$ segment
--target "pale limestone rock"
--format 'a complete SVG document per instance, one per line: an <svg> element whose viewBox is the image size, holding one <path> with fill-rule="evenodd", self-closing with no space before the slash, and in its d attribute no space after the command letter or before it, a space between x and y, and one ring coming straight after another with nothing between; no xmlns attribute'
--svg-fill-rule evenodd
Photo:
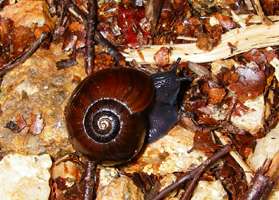
<svg viewBox="0 0 279 200"><path fill-rule="evenodd" d="M191 199L192 200L228 200L228 197L226 192L223 187L221 182L218 180L214 180L216 181L199 181ZM176 181L176 176L173 174L169 174L163 177L160 182L161 184L161 190ZM184 190L185 189L181 189L179 192L175 191L169 194L165 199L166 200L180 200L183 194Z"/></svg>
<svg viewBox="0 0 279 200"><path fill-rule="evenodd" d="M265 110L265 106L264 97L265 96L261 95L254 99L250 99L244 102L244 105L248 107L249 111L244 113L241 113L241 116L236 115L232 115L231 118L232 123L237 127L241 129L245 130L253 134L257 133L262 127L263 129Z"/></svg>
<svg viewBox="0 0 279 200"><path fill-rule="evenodd" d="M30 27L30 28L36 24L39 28L45 25L52 29L54 26L54 22L50 15L48 11L48 6L45 0L22 0L18 2L18 3L6 6L4 8L0 13L1 18L2 17L9 18L13 20L15 24L15 26L20 26Z"/></svg>
<svg viewBox="0 0 279 200"><path fill-rule="evenodd" d="M118 178L114 179L105 187L100 187L98 190L97 196L97 200L144 200L144 196L140 189L135 185L131 179L125 176L121 176Z"/></svg>
<svg viewBox="0 0 279 200"><path fill-rule="evenodd" d="M33 85L28 81L25 80L14 89L20 94L22 94L22 92L24 92L28 95L32 95L40 90L34 85Z"/></svg>
<svg viewBox="0 0 279 200"><path fill-rule="evenodd" d="M272 191L272 192L269 197L268 200L278 200L279 198L279 190L276 190Z"/></svg>
<svg viewBox="0 0 279 200"><path fill-rule="evenodd" d="M73 150L69 142L64 120L64 108L70 95L80 80L82 80L85 76L82 58L78 58L78 65L64 70L57 70L56 66L56 62L67 57L62 51L60 45L52 45L49 50L39 49L34 55L21 65L16 68L5 75L1 86L0 101L2 114L0 120L0 152L14 152L28 154L38 154L46 152L54 156L61 150L69 152ZM22 116L26 122L27 126L19 133L15 133L4 127L10 121L16 121L16 116ZM31 131L32 123L32 116L39 113L44 124L43 128L38 135L32 135Z"/></svg>
<svg viewBox="0 0 279 200"><path fill-rule="evenodd" d="M249 156L248 161L249 165L255 170L262 166L265 160L268 159L272 159L275 154L279 151L279 124L277 124L277 126L273 129L263 138L257 140L257 144L255 148L255 150L253 154Z"/></svg>
<svg viewBox="0 0 279 200"><path fill-rule="evenodd" d="M48 200L49 195L50 191L49 183L50 175L49 171L52 164L50 156L46 154L39 156L26 156L18 154L9 154L2 159L0 163L0 181L1 185L0 190L0 199L3 200Z"/></svg>
<svg viewBox="0 0 279 200"><path fill-rule="evenodd" d="M198 184L196 189L195 190L192 198L190 199L193 200L226 200L228 199L227 194L222 185L220 181L210 181L212 182L206 181L199 181L199 184Z"/></svg>
<svg viewBox="0 0 279 200"><path fill-rule="evenodd" d="M238 66L239 64L233 59L227 59L225 60L217 60L211 63L211 72L215 75L216 75L221 72L222 67L223 68L226 68L230 70L233 66Z"/></svg>
<svg viewBox="0 0 279 200"><path fill-rule="evenodd" d="M216 17L215 16L211 16L209 19L209 23L211 27L212 26L219 25L220 23Z"/></svg>
<svg viewBox="0 0 279 200"><path fill-rule="evenodd" d="M186 171L191 165L198 165L206 159L206 156L201 152L195 150L191 150L193 146L193 141L194 133L179 126L176 126L165 136L153 143L149 144L141 156L137 161L130 165L124 168L125 171L130 172L138 171L142 171L149 174L153 173L154 174L164 175L170 173L182 171Z"/></svg>
<svg viewBox="0 0 279 200"><path fill-rule="evenodd" d="M100 187L104 187L108 185L115 179L119 177L119 173L117 169L116 168L108 167L101 167L100 165L100 172L99 177L100 175L99 181L100 179L99 186Z"/></svg>

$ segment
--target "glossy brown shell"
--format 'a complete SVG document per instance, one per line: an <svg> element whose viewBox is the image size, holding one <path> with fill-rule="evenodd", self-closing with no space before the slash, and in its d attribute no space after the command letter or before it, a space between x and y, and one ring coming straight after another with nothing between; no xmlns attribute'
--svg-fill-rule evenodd
<svg viewBox="0 0 279 200"><path fill-rule="evenodd" d="M89 76L80 83L75 90L70 98L65 110L65 117L70 139L75 149L87 156L91 159L104 164L111 165L126 162L135 156L140 150L144 141L147 123L145 114L145 110L149 107L153 100L154 92L152 81L146 74L137 70L126 68L116 68L103 70ZM91 110L96 113L98 109L105 109L113 111L119 118L120 124L120 128L119 132L112 140L104 142L99 142L92 138L85 127L85 115Z"/></svg>

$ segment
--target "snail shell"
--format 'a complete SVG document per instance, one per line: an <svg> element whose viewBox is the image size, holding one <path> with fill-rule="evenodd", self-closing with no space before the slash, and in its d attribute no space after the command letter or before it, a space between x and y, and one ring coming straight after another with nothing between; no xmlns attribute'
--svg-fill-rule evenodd
<svg viewBox="0 0 279 200"><path fill-rule="evenodd" d="M126 68L116 68L103 70L87 77L80 83L73 93L66 107L65 112L66 123L71 141L76 150L87 156L93 160L106 165L110 165L119 164L130 160L139 152L143 145L148 124L148 120L146 120L146 111L152 102L154 94L154 87L150 77L137 70Z"/></svg>

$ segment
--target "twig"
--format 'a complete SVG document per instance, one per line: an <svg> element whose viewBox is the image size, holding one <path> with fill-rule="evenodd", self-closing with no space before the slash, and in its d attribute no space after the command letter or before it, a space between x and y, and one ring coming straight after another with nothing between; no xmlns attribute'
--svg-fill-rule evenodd
<svg viewBox="0 0 279 200"><path fill-rule="evenodd" d="M57 159L53 164L53 166L56 166L63 162L65 162L69 161L77 164L83 167L85 167L85 164L84 163L80 161L79 157L75 154L71 153L73 154L68 154L62 157Z"/></svg>
<svg viewBox="0 0 279 200"><path fill-rule="evenodd" d="M262 22L262 18L260 16L256 15L252 15L242 14L243 15L238 15L239 19L239 20L244 21L246 21L246 23L251 24L261 24ZM269 19L273 22L279 21L279 16L268 16Z"/></svg>
<svg viewBox="0 0 279 200"><path fill-rule="evenodd" d="M75 58L69 58L67 59L63 59L57 62L56 65L57 69L59 70L67 68L73 66L77 64L77 62Z"/></svg>
<svg viewBox="0 0 279 200"><path fill-rule="evenodd" d="M59 19L57 26L54 31L53 34L53 39L55 40L59 37L61 37L64 33L66 29L66 25L68 21L69 20L67 14L66 16L67 12L67 5L69 3L62 0L61 2L60 0L60 5L62 10Z"/></svg>
<svg viewBox="0 0 279 200"><path fill-rule="evenodd" d="M253 177L254 173L252 169L244 162L241 156L237 151L233 150L232 149L229 153L235 160L243 170L245 174L247 182L250 183ZM214 134L219 138L220 142L224 145L230 144L232 143L229 138L225 136L221 133L217 131L214 131Z"/></svg>
<svg viewBox="0 0 279 200"><path fill-rule="evenodd" d="M271 177L276 183L279 179L279 150L275 155L272 160L272 162L267 173L268 176Z"/></svg>
<svg viewBox="0 0 279 200"><path fill-rule="evenodd" d="M273 158L271 162L271 160L266 160L262 167L258 170L257 171L255 177L253 178L252 183L249 188L247 194L246 192L245 200L256 200L260 199L264 200L268 199L268 197L274 186L279 179L279 152L277 152Z"/></svg>
<svg viewBox="0 0 279 200"><path fill-rule="evenodd" d="M113 57L116 62L119 62L122 56L114 45L101 34L100 31L96 30L95 31L94 40L99 44L100 44L106 47L108 51L109 54ZM68 11L74 16L79 19L79 20L85 24L87 23L86 13L78 7L73 3L72 2L69 6L68 4Z"/></svg>
<svg viewBox="0 0 279 200"><path fill-rule="evenodd" d="M84 180L85 182L84 199L82 200L93 200L95 197L94 189L95 187L95 178L96 168L97 164L93 161L88 160L86 168Z"/></svg>
<svg viewBox="0 0 279 200"><path fill-rule="evenodd" d="M251 2L254 8L257 13L257 16L258 14L261 18L263 23L265 23L267 25L271 25L272 23L272 21L266 16L265 15L262 8L261 4L259 0L251 0Z"/></svg>
<svg viewBox="0 0 279 200"><path fill-rule="evenodd" d="M199 76L201 77L205 76L209 77L211 73L210 72L207 68L199 64L190 62L188 64L188 68L193 72Z"/></svg>
<svg viewBox="0 0 279 200"><path fill-rule="evenodd" d="M262 167L258 170L257 171L247 192L245 196L244 200L257 200L261 199L266 200L268 195L271 191L273 187L275 182L269 177L265 175L271 163L271 161L270 160L266 160Z"/></svg>
<svg viewBox="0 0 279 200"><path fill-rule="evenodd" d="M188 180L191 179L193 179L189 187L186 191L184 195L184 199L185 197L186 199L192 196L192 192L193 192L198 181L200 177L208 168L222 157L228 153L229 153L230 149L231 149L229 145L226 145L212 156L205 161L196 168L191 171L183 177L167 187L158 193L157 196L152 200L158 200L162 199L167 196L170 192L179 187Z"/></svg>
<svg viewBox="0 0 279 200"><path fill-rule="evenodd" d="M159 49L163 47L169 48L171 53L170 54L169 63L173 63L178 57L182 57L182 62L190 61L196 63L202 63L211 62L220 59L225 59L239 54L250 50L254 48L260 48L272 46L279 45L279 22L275 22L269 26L262 24L255 24L248 26L245 28L240 28L234 29L223 34L221 40L220 44L211 51L204 51L198 48L195 43L182 44L154 45L144 46L138 49L129 49L124 50L123 56L129 61L135 60L138 64L155 64L154 56ZM232 51L229 44L235 45L236 49Z"/></svg>
<svg viewBox="0 0 279 200"><path fill-rule="evenodd" d="M275 76L278 81L279 81L279 59L277 58L273 58L269 63L274 67L275 71Z"/></svg>
<svg viewBox="0 0 279 200"><path fill-rule="evenodd" d="M91 74L93 70L94 66L95 51L94 38L97 22L97 7L98 5L96 0L89 0L87 6L88 4L88 10L87 19L85 24L86 30L85 52L85 64L86 72L87 74Z"/></svg>
<svg viewBox="0 0 279 200"><path fill-rule="evenodd" d="M247 27L246 26L245 20L241 19L242 18L238 15L232 10L231 11L231 15L233 20L237 23L243 28Z"/></svg>
<svg viewBox="0 0 279 200"><path fill-rule="evenodd" d="M145 15L150 23L151 23L151 29L152 33L154 32L160 17L162 9L164 2L164 0L152 0L148 1L146 6L145 7Z"/></svg>
<svg viewBox="0 0 279 200"><path fill-rule="evenodd" d="M32 45L32 46L23 53L20 56L6 64L2 66L2 68L0 70L0 76L2 76L12 69L26 61L27 59L33 55L33 53L37 50L47 37L48 37L49 33L43 32L40 36Z"/></svg>
<svg viewBox="0 0 279 200"><path fill-rule="evenodd" d="M72 14L74 17L78 18L81 22L85 23L85 21L87 21L86 15L88 14L86 13L78 7L75 3L71 2L68 6L68 10L70 14Z"/></svg>

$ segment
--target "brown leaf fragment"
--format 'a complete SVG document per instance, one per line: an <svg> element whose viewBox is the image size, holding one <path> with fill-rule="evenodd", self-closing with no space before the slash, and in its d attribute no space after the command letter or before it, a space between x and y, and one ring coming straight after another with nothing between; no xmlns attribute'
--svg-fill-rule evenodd
<svg viewBox="0 0 279 200"><path fill-rule="evenodd" d="M232 113L232 116L241 116L245 113L249 112L250 111L249 107L246 106L242 103L239 102L235 104L234 109Z"/></svg>
<svg viewBox="0 0 279 200"><path fill-rule="evenodd" d="M248 62L254 62L258 65L267 64L267 59L265 55L262 50L257 49L253 49L243 54L243 56L247 61Z"/></svg>
<svg viewBox="0 0 279 200"><path fill-rule="evenodd" d="M160 66L164 66L168 64L170 59L170 49L166 47L163 47L161 48L155 53L154 58L156 64Z"/></svg>
<svg viewBox="0 0 279 200"><path fill-rule="evenodd" d="M159 191L161 184L160 186L160 181L158 176L154 175L153 174L149 175L143 172L136 172L130 175L130 176L135 184L136 185L140 188L144 194L144 199L149 200L147 199L152 199Z"/></svg>
<svg viewBox="0 0 279 200"><path fill-rule="evenodd" d="M196 124L194 122L192 118L192 117L187 116L183 116L180 121L180 125L186 129L190 130L196 133L197 132L205 132L205 133L209 132L209 128L207 127L203 127L199 126Z"/></svg>
<svg viewBox="0 0 279 200"><path fill-rule="evenodd" d="M9 121L9 123L8 121L4 127L5 128L7 128L16 133L20 132L19 131L19 128L17 124L13 121Z"/></svg>
<svg viewBox="0 0 279 200"><path fill-rule="evenodd" d="M195 132L194 141L194 143L193 148L200 151L204 152L207 156L211 155L218 149L219 145L218 145L214 142L212 134L209 131L208 133L204 132Z"/></svg>
<svg viewBox="0 0 279 200"><path fill-rule="evenodd" d="M225 89L221 87L221 86L216 83L212 81L207 81L202 85L202 89L203 93L207 95L208 97L208 103L214 104L218 104L221 103L226 94L226 93Z"/></svg>
<svg viewBox="0 0 279 200"><path fill-rule="evenodd" d="M3 65L1 70L0 71L0 75L3 75L20 64L27 60L43 43L48 37L49 35L49 33L42 33L40 37L24 52L20 55L15 58L16 59L11 60Z"/></svg>
<svg viewBox="0 0 279 200"><path fill-rule="evenodd" d="M214 45L214 41L209 35L205 34L200 34L197 39L197 43L196 44L198 48L206 51L211 51L213 49Z"/></svg>
<svg viewBox="0 0 279 200"><path fill-rule="evenodd" d="M212 16L216 17L216 18L224 29L228 30L232 29L236 27L236 24L231 17L224 15L223 15L220 13L214 13L214 15Z"/></svg>
<svg viewBox="0 0 279 200"><path fill-rule="evenodd" d="M279 11L279 1L277 0L261 0L263 9L267 15L278 15Z"/></svg>
<svg viewBox="0 0 279 200"><path fill-rule="evenodd" d="M264 72L260 70L258 66L254 63L255 64L251 63L251 66L245 66L237 67L233 73L236 73L239 77L237 81L233 83L232 83L227 87L235 93L240 101L243 102L249 99L253 99L263 93L265 86L266 81Z"/></svg>
<svg viewBox="0 0 279 200"><path fill-rule="evenodd" d="M21 131L23 129L27 126L27 124L22 114L17 114L16 117L16 123Z"/></svg>
<svg viewBox="0 0 279 200"><path fill-rule="evenodd" d="M204 113L198 113L198 117L197 115L198 119L197 120L198 124L208 126L214 126L218 124L218 122L209 115ZM204 107L205 110L208 108Z"/></svg>
<svg viewBox="0 0 279 200"><path fill-rule="evenodd" d="M231 156L227 156L223 164L216 168L216 172L214 169L216 175L222 183L225 188L227 191L230 198L228 199L237 200L242 199L248 188L247 182L245 178L245 174L243 170L238 164Z"/></svg>
<svg viewBox="0 0 279 200"><path fill-rule="evenodd" d="M27 125L26 121L25 120L21 114L17 114L15 120L16 121L12 121L12 120L6 123L5 128L7 128L14 132L14 133L18 133L22 131Z"/></svg>
<svg viewBox="0 0 279 200"><path fill-rule="evenodd" d="M79 200L83 197L84 187L84 178L82 178L82 174L84 173L84 164L78 159L80 158L73 154L69 154L65 156L56 160L51 170L51 176L52 178L50 183L51 187L51 193L50 200Z"/></svg>
<svg viewBox="0 0 279 200"><path fill-rule="evenodd" d="M32 134L37 135L41 133L43 129L45 124L44 125L44 121L41 114L32 114L34 113L31 114L30 125L29 132Z"/></svg>
<svg viewBox="0 0 279 200"><path fill-rule="evenodd" d="M248 158L248 157L253 151L256 145L256 138L254 136L247 132L246 132L242 134L236 134L232 135L231 139L233 143L236 148L237 152L244 158Z"/></svg>

